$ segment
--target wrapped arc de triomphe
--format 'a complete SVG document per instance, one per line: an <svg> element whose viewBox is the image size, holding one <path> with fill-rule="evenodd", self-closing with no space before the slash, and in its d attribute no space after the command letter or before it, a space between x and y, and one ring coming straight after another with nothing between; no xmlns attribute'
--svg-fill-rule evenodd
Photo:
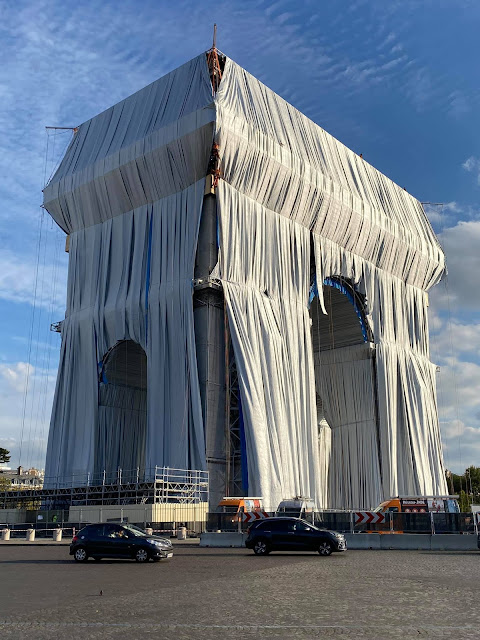
<svg viewBox="0 0 480 640"><path fill-rule="evenodd" d="M281 499L301 495L313 498L319 507L372 508L383 498L395 495L435 495L446 491L436 401L435 366L430 362L427 318L428 290L442 278L445 269L443 252L418 201L228 58L220 56L222 80L215 91L204 53L80 126L44 195L45 208L69 237L69 268L66 316L61 325L61 355L48 443L46 475L61 483L67 476L136 469L146 477L156 465L210 471L211 503L232 491L263 497L265 507L273 510ZM237 371L236 445L231 443L231 362Z"/></svg>

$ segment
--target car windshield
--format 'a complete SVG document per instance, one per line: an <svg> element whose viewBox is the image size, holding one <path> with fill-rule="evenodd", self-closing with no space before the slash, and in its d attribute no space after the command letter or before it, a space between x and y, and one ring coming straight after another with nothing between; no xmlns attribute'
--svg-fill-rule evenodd
<svg viewBox="0 0 480 640"><path fill-rule="evenodd" d="M130 533L137 537L144 537L147 535L145 531L133 525L123 525L124 528Z"/></svg>
<svg viewBox="0 0 480 640"><path fill-rule="evenodd" d="M312 528L310 529L319 530L317 531L321 530L316 526L311 523L304 520L301 520L301 523L307 527Z"/></svg>

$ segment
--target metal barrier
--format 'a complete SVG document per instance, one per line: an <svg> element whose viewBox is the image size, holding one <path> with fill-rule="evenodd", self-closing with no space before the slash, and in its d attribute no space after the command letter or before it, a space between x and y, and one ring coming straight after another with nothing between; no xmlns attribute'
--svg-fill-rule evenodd
<svg viewBox="0 0 480 640"><path fill-rule="evenodd" d="M345 533L404 533L427 534L475 534L480 531L480 522L476 522L474 514L470 513L386 513L384 522L356 524L355 511L323 511L305 515L304 518L319 527ZM211 512L207 514L206 532L245 532L252 523L242 521L242 515L238 513L221 513ZM270 517L276 513L269 513Z"/></svg>
<svg viewBox="0 0 480 640"><path fill-rule="evenodd" d="M232 532L237 532L240 524L241 529L246 529L248 525L243 525L239 516L235 513L207 513L206 531L209 532L221 531Z"/></svg>
<svg viewBox="0 0 480 640"><path fill-rule="evenodd" d="M62 529L64 538L71 537L82 528L88 524L99 521L128 522L142 528L151 528L154 534L170 537L176 537L180 528L185 526L187 537L197 537L203 532L246 532L252 521L245 522L241 513L224 513L210 512L195 520L189 520L188 508L182 509L183 505L176 505L174 520L163 522L152 522L145 519L135 522L121 515L112 519L107 511L99 514L95 513L93 519L81 518L76 522L67 522L68 512L54 511L58 520L52 520L47 512L41 511L43 519L37 521L38 511L27 512L27 522L19 523L0 523L0 531L9 528L11 539L25 538L27 529L34 529L36 539L52 538L54 530ZM355 524L355 511L323 511L306 515L306 519L319 527L346 533L374 533L475 534L480 531L480 518L477 523L474 513L387 513L383 523ZM274 515L273 511L265 514L268 518Z"/></svg>
<svg viewBox="0 0 480 640"><path fill-rule="evenodd" d="M55 539L59 542L63 537L68 538L72 537L79 528L72 527L60 528L62 527L44 528L40 528L38 529L32 526L27 526L24 524L18 525L0 525L0 531L9 530L8 540L28 539L29 532L35 532L30 537L32 541L36 540ZM60 537L58 532L61 532Z"/></svg>
<svg viewBox="0 0 480 640"><path fill-rule="evenodd" d="M59 532L61 532L61 536L58 541L71 538L90 522L80 522L75 524L71 523L66 527L54 526L42 527L30 526L24 523L20 524L0 524L0 535L3 531L8 530L9 534L7 539L12 540L17 539L25 539L28 531L34 531L35 540L40 540L53 539L57 538ZM167 537L178 537L179 532L187 538L192 537L198 537L205 529L205 525L203 521L193 522L182 521L180 522L158 522L148 523L148 527L145 527L143 523L131 523L143 529L147 529L151 530L152 534Z"/></svg>
<svg viewBox="0 0 480 640"><path fill-rule="evenodd" d="M353 512L342 512L336 511L330 512L325 511L321 512L314 513L314 523L316 527L329 529L341 532L352 532L354 527L354 516Z"/></svg>

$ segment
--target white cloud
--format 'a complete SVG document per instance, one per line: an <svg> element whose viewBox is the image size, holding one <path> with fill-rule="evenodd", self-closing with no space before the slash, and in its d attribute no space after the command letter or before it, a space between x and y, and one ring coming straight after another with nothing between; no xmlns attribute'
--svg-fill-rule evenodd
<svg viewBox="0 0 480 640"><path fill-rule="evenodd" d="M6 389L12 391L23 394L25 390L28 377L34 375L35 371L34 367L28 363L18 362L12 365L4 364L0 364L0 379L6 383Z"/></svg>
<svg viewBox="0 0 480 640"><path fill-rule="evenodd" d="M454 200L453 202L433 204L425 203L424 208L426 215L433 226L438 229L441 229L456 222L458 219L458 215L461 211L460 207Z"/></svg>
<svg viewBox="0 0 480 640"><path fill-rule="evenodd" d="M473 174L477 182L480 186L480 160L474 156L470 156L462 165L463 169L464 169L468 172Z"/></svg>
<svg viewBox="0 0 480 640"><path fill-rule="evenodd" d="M11 454L10 467L19 465L44 468L46 446L56 373L56 369L50 368L34 367L30 364L23 362L12 362L10 363L0 363L0 446L9 450Z"/></svg>
<svg viewBox="0 0 480 640"><path fill-rule="evenodd" d="M24 303L54 310L58 313L65 308L65 299L67 270L66 259L58 251L56 255L43 256L50 247L43 246L41 257L37 264L30 256L23 256L8 249L0 248L0 298L14 302Z"/></svg>
<svg viewBox="0 0 480 640"><path fill-rule="evenodd" d="M452 350L456 356L469 357L480 362L480 322L474 322L469 324L460 322L459 319L453 318L447 320L437 315L430 319L431 341L432 352L438 360L437 363L444 362L453 355Z"/></svg>
<svg viewBox="0 0 480 640"><path fill-rule="evenodd" d="M450 101L449 109L448 110L450 114L456 118L462 118L470 111L470 107L469 102L467 97L458 90L454 90L447 99Z"/></svg>
<svg viewBox="0 0 480 640"><path fill-rule="evenodd" d="M480 220L472 220L468 221L460 221L453 227L445 228L438 236L445 252L448 271L448 275L445 281L433 289L430 296L434 309L451 309L456 317L459 311L472 310L480 311L480 288L478 282L478 275L480 271Z"/></svg>
<svg viewBox="0 0 480 640"><path fill-rule="evenodd" d="M456 473L462 473L469 466L479 466L480 454L480 427L475 427L467 426L462 420L454 419L452 421L440 422L445 462L446 467Z"/></svg>
<svg viewBox="0 0 480 640"><path fill-rule="evenodd" d="M449 273L447 278L432 290L430 296L431 305L429 311L431 360L441 367L437 375L438 402L440 422L446 465L456 472L462 472L469 464L480 465L480 288L478 284L478 275L480 268L480 222L479 218L466 221L459 221L453 226L444 228L438 236L445 251ZM450 210L456 213L457 203L452 203Z"/></svg>
<svg viewBox="0 0 480 640"><path fill-rule="evenodd" d="M437 380L439 403L442 407L442 413L445 418L451 420L458 417L461 412L464 421L467 417L473 419L480 406L480 364L461 360L457 354L453 356L448 356L441 365ZM471 426L477 426L474 421Z"/></svg>
<svg viewBox="0 0 480 640"><path fill-rule="evenodd" d="M424 67L417 67L413 64L408 76L404 88L405 93L417 111L424 111L431 106L432 101L437 98L439 90L429 70Z"/></svg>
<svg viewBox="0 0 480 640"><path fill-rule="evenodd" d="M432 360L440 364L440 369L437 375L437 394L441 433L447 467L457 472L462 472L469 464L480 465L480 357L478 362L472 362L464 359L469 356L467 346L462 344L462 340L467 340L467 345L470 344L472 329L467 325L463 327L463 334L458 335L458 340L453 347L453 355L448 335L449 329L445 323L442 331L445 344L440 343L436 358L435 347L435 340L432 340ZM480 335L480 331L477 326L473 331L475 340Z"/></svg>

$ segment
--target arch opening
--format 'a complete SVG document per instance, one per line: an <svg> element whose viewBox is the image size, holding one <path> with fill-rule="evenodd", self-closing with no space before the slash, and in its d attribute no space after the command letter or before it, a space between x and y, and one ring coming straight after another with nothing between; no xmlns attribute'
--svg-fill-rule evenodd
<svg viewBox="0 0 480 640"><path fill-rule="evenodd" d="M98 389L99 393L97 436L95 446L95 470L96 474L105 472L106 478L111 479L116 477L120 468L122 475L122 482L128 482L143 478L145 471L146 437L147 427L147 355L139 344L131 340L122 340L106 353L99 367Z"/></svg>
<svg viewBox="0 0 480 640"><path fill-rule="evenodd" d="M314 350L323 351L327 349L346 347L369 342L373 342L373 334L366 318L365 298L354 287L350 280L337 276L324 278L323 285L324 302L328 315L324 315L319 305L316 279L313 280L310 297L312 326L318 330L312 334L315 340Z"/></svg>
<svg viewBox="0 0 480 640"><path fill-rule="evenodd" d="M312 341L314 357L317 411L319 464L319 485L324 504L330 508L374 508L380 496L380 465L374 356L372 332L366 318L365 300L354 288L350 281L336 276L325 278L323 285L323 292L326 315L322 311L314 281L312 288L310 311L312 326Z"/></svg>

